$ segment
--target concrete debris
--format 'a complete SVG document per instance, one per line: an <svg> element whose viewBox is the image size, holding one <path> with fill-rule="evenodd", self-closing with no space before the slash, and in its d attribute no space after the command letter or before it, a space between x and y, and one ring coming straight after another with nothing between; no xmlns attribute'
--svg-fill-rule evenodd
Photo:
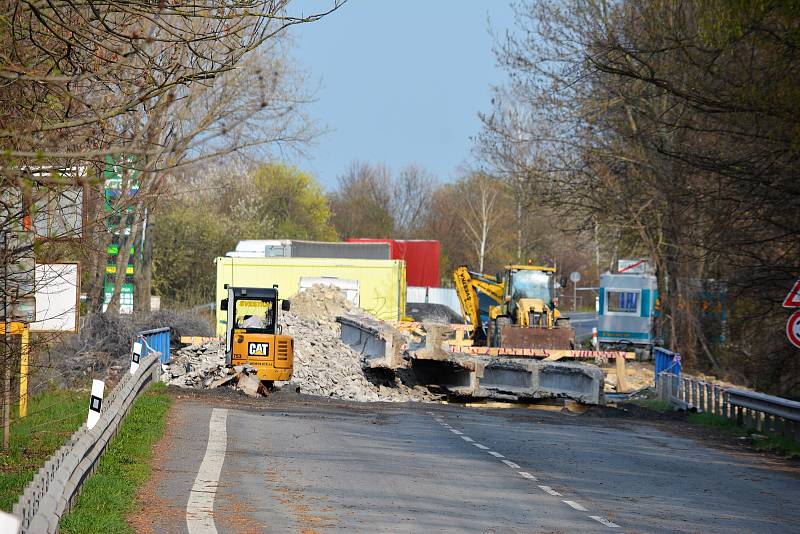
<svg viewBox="0 0 800 534"><path fill-rule="evenodd" d="M365 402L402 402L411 401L430 402L438 398L422 386L409 387L401 381L399 377L392 377L387 384L376 384L370 381L365 370L369 366L364 356L354 351L340 339L340 325L324 316L322 320L312 319L304 319L292 313L282 313L284 332L294 337L294 370L290 385L307 394Z"/></svg>
<svg viewBox="0 0 800 534"><path fill-rule="evenodd" d="M353 350L340 340L340 326L335 320L337 316L347 313L373 319L359 310L353 310L352 306L336 288L320 285L315 286L291 298L292 312L280 312L279 323L282 327L282 333L292 336L294 341L294 374L288 383L275 383L279 387L287 387L306 394L360 402L430 402L440 398L421 385L409 386L401 380L400 375L373 377L367 357ZM223 342L211 342L200 345L191 345L178 350L173 361L162 375L163 382L185 388L208 389L225 385L233 385L247 394L253 395L260 391L255 369L250 366L237 366L231 369L225 367L224 346Z"/></svg>
<svg viewBox="0 0 800 534"><path fill-rule="evenodd" d="M229 385L251 396L265 395L268 393L256 376L257 369L250 365L237 366L233 368L227 368L225 364L224 343L215 341L199 345L191 345L184 347L177 352L171 363L167 365L161 376L162 382L183 388L200 389L213 389L220 386Z"/></svg>
<svg viewBox="0 0 800 534"><path fill-rule="evenodd" d="M352 311L353 305L346 298L344 294L335 287L315 283L311 288L297 294L291 298L291 308L294 315L306 320L316 320L330 322L335 321L336 317Z"/></svg>

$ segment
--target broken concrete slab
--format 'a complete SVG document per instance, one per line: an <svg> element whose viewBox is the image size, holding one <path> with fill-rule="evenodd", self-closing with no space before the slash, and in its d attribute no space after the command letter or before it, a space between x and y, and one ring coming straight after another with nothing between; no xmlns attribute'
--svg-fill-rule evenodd
<svg viewBox="0 0 800 534"><path fill-rule="evenodd" d="M243 373L238 373L238 381L237 388L246 394L246 395L254 397L259 396L259 391L262 386L261 382L256 375L251 375Z"/></svg>
<svg viewBox="0 0 800 534"><path fill-rule="evenodd" d="M384 322L361 315L348 315L336 317L341 329L340 339L353 350L363 356L366 367L376 369L397 369L406 366L403 356L403 351L407 345L407 341L400 332Z"/></svg>
<svg viewBox="0 0 800 534"><path fill-rule="evenodd" d="M548 398L568 398L590 404L600 404L604 401L602 391L605 375L596 365L573 362L544 361L529 357L477 354L466 352L456 352L447 346L447 339L452 329L451 325L424 324L425 334L424 345L414 350L405 349L400 357L396 352L396 347L387 353L387 330L380 321L366 321L360 317L349 316L337 318L342 326L342 339L351 346L357 346L368 355L372 366L393 370L406 369L416 383L439 387L453 395L480 398L491 398L505 400L518 400Z"/></svg>

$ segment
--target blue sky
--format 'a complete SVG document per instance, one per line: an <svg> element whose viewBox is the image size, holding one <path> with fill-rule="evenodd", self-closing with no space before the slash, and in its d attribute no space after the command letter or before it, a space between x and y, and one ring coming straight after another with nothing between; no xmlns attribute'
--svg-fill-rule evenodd
<svg viewBox="0 0 800 534"><path fill-rule="evenodd" d="M441 181L454 180L460 167L474 162L471 139L481 130L477 112L490 110L491 85L501 83L505 74L496 66L489 26L501 34L513 25L513 12L507 0L349 0L340 10L316 23L293 28L295 49L293 54L308 75L311 88L319 84L316 101L307 110L328 132L306 151L308 158L295 157L293 163L313 174L326 189L334 187L338 176L355 160L385 163L393 170L413 162L429 170ZM315 6L330 6L329 0L304 0L289 9L295 13L299 7L308 12Z"/></svg>

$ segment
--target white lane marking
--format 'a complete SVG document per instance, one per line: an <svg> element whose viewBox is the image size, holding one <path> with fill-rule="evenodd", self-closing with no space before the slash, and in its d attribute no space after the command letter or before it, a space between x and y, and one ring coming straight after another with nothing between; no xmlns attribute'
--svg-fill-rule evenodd
<svg viewBox="0 0 800 534"><path fill-rule="evenodd" d="M226 429L228 409L212 409L209 425L209 434L206 452L200 466L189 496L186 511L186 523L189 534L217 534L213 516L213 505L221 471L224 461L227 443L227 433Z"/></svg>
<svg viewBox="0 0 800 534"><path fill-rule="evenodd" d="M560 493L554 490L550 487L545 485L539 485L538 487L547 493L553 496L562 496Z"/></svg>
<svg viewBox="0 0 800 534"><path fill-rule="evenodd" d="M459 435L465 441L470 442L477 447L488 452L492 456L499 458L505 458L502 454L489 450L489 447L476 442L470 437L463 435L463 433L451 427L449 424L437 419L440 424L455 434ZM595 516L589 515L590 518L610 528L621 528L620 526L600 516ZM589 511L583 505L571 500L563 500L564 503L576 510L584 512ZM550 495L558 497L564 496L547 485L539 485L538 487ZM527 472L520 471L517 473L528 480L537 481L535 476ZM508 460L503 459L502 462L506 465L514 469L520 469L519 465ZM213 531L208 531L209 533L216 532L215 528ZM196 531L200 534L205 534L201 531ZM212 529L213 527L213 519L212 521ZM192 533L190 528L190 534Z"/></svg>
<svg viewBox="0 0 800 534"><path fill-rule="evenodd" d="M585 512L589 511L587 509L580 504L574 501L568 500L564 500L562 501L571 507L579 511Z"/></svg>
<svg viewBox="0 0 800 534"><path fill-rule="evenodd" d="M620 528L620 526L602 517L598 516L589 515L589 517L595 520L608 527L613 528Z"/></svg>

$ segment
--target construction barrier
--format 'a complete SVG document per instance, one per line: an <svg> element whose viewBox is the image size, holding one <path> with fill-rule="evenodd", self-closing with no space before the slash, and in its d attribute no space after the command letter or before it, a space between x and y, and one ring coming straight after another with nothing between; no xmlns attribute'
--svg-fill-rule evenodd
<svg viewBox="0 0 800 534"><path fill-rule="evenodd" d="M655 361L655 376L656 386L658 386L659 377L661 373L669 373L680 376L681 372L681 361L680 354L673 352L661 347L654 347L653 350Z"/></svg>
<svg viewBox="0 0 800 534"><path fill-rule="evenodd" d="M164 364L169 363L171 358L170 349L171 336L169 327L162 328L143 331L137 333L137 341L141 342L143 346L142 358L152 353L160 353L161 363Z"/></svg>

